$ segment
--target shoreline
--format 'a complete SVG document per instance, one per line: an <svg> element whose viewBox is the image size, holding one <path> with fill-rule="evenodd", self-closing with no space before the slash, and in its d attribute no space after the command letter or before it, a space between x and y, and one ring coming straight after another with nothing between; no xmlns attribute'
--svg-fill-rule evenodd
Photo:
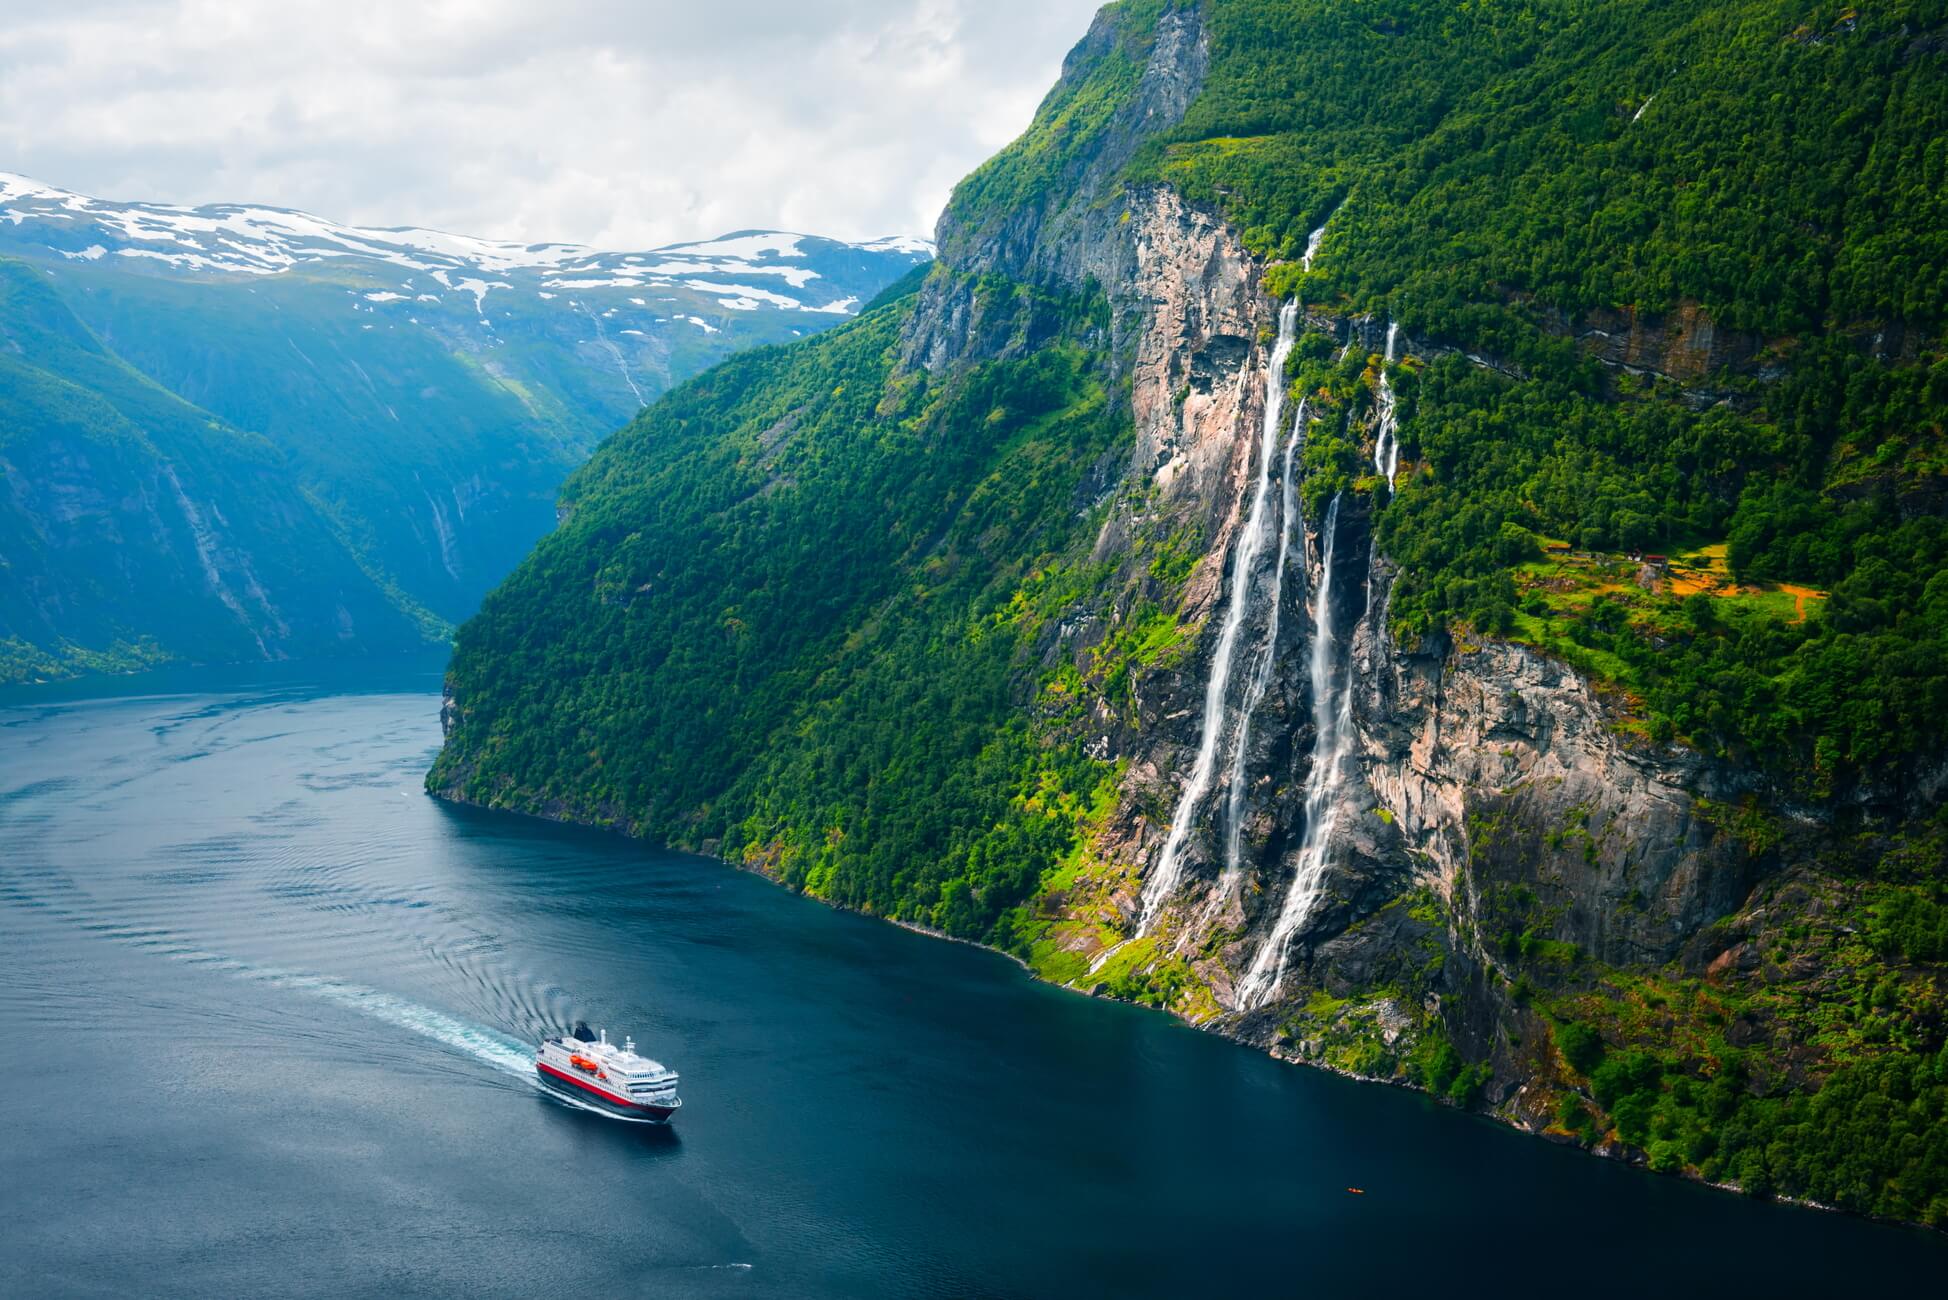
<svg viewBox="0 0 1948 1300"><path fill-rule="evenodd" d="M1866 1221L1946 1237L1948 1232L1919 1222L1865 1214L1834 1205L1786 1195L1753 1196L1733 1181L1711 1181L1689 1172L1666 1173L1649 1168L1647 1153L1624 1146L1565 1142L1493 1110L1462 1109L1404 1078L1365 1075L1320 1061L1313 1061L1253 1043L1223 1029L1237 1017L1222 1015L1197 1023L1172 1010L1105 995L1086 988L1044 979L1020 956L974 940L951 935L931 927L835 902L790 886L760 870L732 862L718 853L673 844L660 844L616 826L605 826L544 812L486 805L427 788L426 796L440 802L484 812L522 817L614 835L620 838L713 861L729 869L754 876L805 899L834 910L851 913L932 939L971 947L1009 960L1037 983L1092 1000L1112 1001L1147 1012L1166 1015L1185 1027L1224 1039L1244 1049L1261 1052L1285 1065L1322 1071L1357 1083L1390 1087L1422 1095L1443 1109L1484 1120L1511 1132L1576 1150L1587 1157L1622 1162L1644 1176L1673 1178L1715 1191L1786 1207L1846 1215Z"/></svg>

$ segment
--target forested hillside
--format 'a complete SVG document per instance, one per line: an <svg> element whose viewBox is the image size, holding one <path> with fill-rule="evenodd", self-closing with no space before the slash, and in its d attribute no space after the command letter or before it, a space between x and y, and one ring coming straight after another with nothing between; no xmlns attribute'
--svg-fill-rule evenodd
<svg viewBox="0 0 1948 1300"><path fill-rule="evenodd" d="M1948 93L1942 82L1940 3L1806 7L1793 4L1360 4L1283 1L1212 6L1210 75L1181 124L1149 141L1126 180L1162 180L1233 218L1248 247L1278 267L1267 287L1348 313L1377 312L1444 352L1401 376L1411 474L1381 523L1383 543L1404 569L1393 616L1405 632L1452 620L1537 641L1646 695L1648 726L1759 759L1823 792L1863 774L1892 779L1922 751L1939 755L1934 719L1948 701L1948 534L1943 518L1948 368L1938 346L1948 299ZM1542 538L1596 551L1679 553L1726 546L1730 575L1817 588L1830 618L1782 624L1737 602L1609 601L1539 592L1519 562L1539 558ZM1033 135L963 185L949 216L975 231L999 220L992 197L1035 185L1052 153ZM1670 355L1616 361L1583 345L1644 320L1677 337ZM1359 472L1358 448L1310 449L1319 499ZM1328 227L1309 275L1297 265L1311 229Z"/></svg>
<svg viewBox="0 0 1948 1300"><path fill-rule="evenodd" d="M399 591L371 580L293 479L289 460L267 439L227 425L146 379L101 346L31 267L0 259L0 680L64 676L78 670L128 671L178 658L216 660L334 652L354 636L365 653L395 653L429 644L442 633L440 620Z"/></svg>
<svg viewBox="0 0 1948 1300"><path fill-rule="evenodd" d="M1169 1008L1296 1058L1409 1082L1540 1131L1679 1171L1908 1219L1948 1222L1943 729L1948 699L1948 366L1940 337L1948 304L1948 6L1356 0L1127 0L1104 10L1024 136L958 187L930 276L820 340L746 355L677 390L607 444L563 492L569 516L459 634L436 792L711 849L819 896L1011 949L1047 977ZM1276 354L1280 299L1304 304Z"/></svg>
<svg viewBox="0 0 1948 1300"><path fill-rule="evenodd" d="M862 245L758 230L640 253L489 241L424 230L355 229L287 210L227 205L193 208L92 199L0 172L0 253L9 285L58 311L118 366L116 384L138 377L205 423L240 432L254 459L227 467L219 450L182 462L168 427L144 427L151 475L172 468L207 535L202 549L261 577L234 611L196 553L114 555L161 525L122 518L159 493L171 512L175 495L121 462L114 481L90 482L60 420L40 418L33 391L8 388L7 471L20 487L0 503L13 544L0 555L0 681L41 679L169 661L224 662L271 657L392 653L400 638L358 610L369 597L415 628L405 644L439 643L553 523L554 492L598 440L671 385L748 346L816 334L928 255L924 241L895 238ZM0 322L0 338L53 379L92 389L97 372L64 370L69 354L38 350L38 312L25 310ZM279 534L239 483L275 475L278 520L306 516L285 556L259 549ZM72 511L50 496L64 462L83 496ZM340 568L363 595L337 610ZM306 539L318 528L331 539L328 556Z"/></svg>
<svg viewBox="0 0 1948 1300"><path fill-rule="evenodd" d="M718 842L772 856L771 868L850 905L886 908L900 896L963 899L957 932L984 933L1003 907L1032 891L1048 854L989 832L1042 777L1046 756L1012 715L1019 631L1006 615L1012 600L1081 536L1077 498L1084 474L1124 429L1101 384L1100 357L1078 341L1094 322L1088 301L1056 302L1001 285L989 305L1000 330L1036 330L1033 354L986 363L947 387L897 369L897 344L919 286L910 280L859 320L803 347L757 350L678 389L610 443L563 488L567 520L461 630L454 671L468 673L469 730L490 740L492 756L447 749L432 780L487 803L508 798L681 843Z"/></svg>

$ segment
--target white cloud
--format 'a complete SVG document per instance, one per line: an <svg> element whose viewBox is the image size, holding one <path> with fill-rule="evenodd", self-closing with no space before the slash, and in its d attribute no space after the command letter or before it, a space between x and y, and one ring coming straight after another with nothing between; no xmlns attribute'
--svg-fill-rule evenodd
<svg viewBox="0 0 1948 1300"><path fill-rule="evenodd" d="M0 168L101 197L182 203L251 202L306 209L349 224L423 226L497 238L639 249L756 226L859 239L928 233L953 182L1022 129L1096 7L1095 0L746 0L707 6L684 0L435 0L421 5L382 0L27 0L0 27Z"/></svg>

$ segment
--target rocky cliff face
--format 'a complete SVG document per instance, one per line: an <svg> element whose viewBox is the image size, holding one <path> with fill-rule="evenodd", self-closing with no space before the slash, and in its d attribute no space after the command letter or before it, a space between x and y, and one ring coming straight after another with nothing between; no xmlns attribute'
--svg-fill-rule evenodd
<svg viewBox="0 0 1948 1300"><path fill-rule="evenodd" d="M1806 321L1716 282L1689 229L1666 228L1685 288L1623 276L1659 313L1609 313L1602 248L1538 251L1528 289L1505 184L1449 186L1504 143L1550 177L1559 151L1599 160L1635 119L1540 109L1587 68L1555 41L1556 70L1470 64L1433 33L1454 11L1429 4L1408 24L1293 24L1290 6L1253 7L1264 28L1202 26L1223 7L1132 4L1104 11L1024 137L962 183L940 225L937 267L826 339L733 363L655 406L576 477L573 513L458 637L435 792L705 848L821 898L1008 949L1049 980L1159 1007L1293 1059L1417 1086L1589 1145L1638 1144L1656 1168L1917 1214L1814 1166L1879 1130L1878 1171L1907 1161L1907 1135L1876 1122L1918 1088L1904 1053L1940 1053L1943 821L1911 805L1939 791L1942 768L1893 762L1921 694L1872 674L1871 691L1826 690L1869 658L1933 644L1888 631L1893 611L1935 609L1912 576L1939 564L1926 528L1901 525L1908 562L1869 573L1873 595L1730 584L1751 547L1840 546L1842 493L1919 510L1937 478L1902 468L1918 374L1858 375L1843 404L1889 420L1881 451L1860 442L1818 506L1777 475L1840 428L1822 422L1854 357L1908 354L1913 337L1864 318L1820 342L1732 332L1690 301L1759 332ZM1412 123L1385 58L1438 78L1472 66L1471 110ZM1725 539L1663 567L1627 550L1677 535ZM1313 99L1316 76L1372 55L1355 95ZM1405 208L1386 193L1393 163L1432 169ZM1846 1137L1787 1148L1779 1133L1840 1132L1817 1116L1853 1106ZM1643 138L1670 175L1691 175L1691 153ZM1597 168L1574 186L1595 205L1617 173ZM1367 145L1422 130L1426 149ZM1876 639L1834 645L1848 619ZM1507 115L1533 79L1538 109ZM1893 525L1851 516L1890 547Z"/></svg>
<svg viewBox="0 0 1948 1300"><path fill-rule="evenodd" d="M1733 798L1746 792L1739 778L1682 750L1627 743L1601 699L1574 672L1522 646L1490 643L1411 655L1394 652L1377 636L1373 648L1388 657L1361 714L1367 781L1432 886L1478 927L1483 889L1513 885L1532 890L1552 917L1549 937L1571 942L1612 964L1659 963L1673 958L1691 932L1735 908L1753 883L1754 862L1698 812L1699 797Z"/></svg>
<svg viewBox="0 0 1948 1300"><path fill-rule="evenodd" d="M1197 91L1208 54L1195 12L1164 20L1129 108L1059 193L1059 206L1027 206L976 230L949 214L939 232L944 261L904 334L904 362L936 371L1034 348L1036 328L988 306L986 275L1108 299L1111 366L1127 384L1134 434L1127 460L1102 468L1099 485L1109 508L1090 557L1113 575L1048 632L1042 661L1087 671L1114 633L1148 603L1166 603L1182 636L1177 650L1133 670L1128 701L1097 697L1082 727L1092 755L1121 767L1115 805L1093 831L1077 878L1040 901L1062 948L1089 966L1076 985L1150 1001L1283 1054L1375 1076L1392 1076L1425 1039L1450 1041L1491 1068L1486 1095L1513 1119L1544 1125L1524 1086L1551 1071L1547 1031L1523 1006L1499 952L1511 932L1618 964L1671 961L1710 923L1735 911L1769 865L1709 811L1751 792L1739 772L1629 734L1615 706L1570 669L1518 644L1394 643L1385 620L1393 570L1372 540L1372 489L1307 517L1297 456L1312 425L1354 436L1371 453L1381 411L1292 393L1268 439L1264 429L1279 311L1237 230L1163 186L1106 187L1147 132L1172 123ZM1589 345L1605 359L1696 378L1755 352L1748 340L1716 340L1707 319L1621 323ZM1379 354L1388 344L1385 322L1309 309L1302 324L1347 352ZM1116 34L1099 24L1064 69L1071 80L1111 53ZM1195 564L1174 587L1153 562L1163 546L1184 549ZM1444 349L1397 338L1398 360ZM1321 729L1338 730L1344 696L1345 746L1322 744Z"/></svg>

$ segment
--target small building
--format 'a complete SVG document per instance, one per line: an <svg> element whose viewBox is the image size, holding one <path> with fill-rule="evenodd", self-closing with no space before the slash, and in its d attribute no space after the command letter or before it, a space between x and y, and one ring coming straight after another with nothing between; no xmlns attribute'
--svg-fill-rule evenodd
<svg viewBox="0 0 1948 1300"><path fill-rule="evenodd" d="M1667 556L1646 552L1640 559L1636 577L1637 584L1646 591L1660 593L1667 589L1669 572Z"/></svg>

